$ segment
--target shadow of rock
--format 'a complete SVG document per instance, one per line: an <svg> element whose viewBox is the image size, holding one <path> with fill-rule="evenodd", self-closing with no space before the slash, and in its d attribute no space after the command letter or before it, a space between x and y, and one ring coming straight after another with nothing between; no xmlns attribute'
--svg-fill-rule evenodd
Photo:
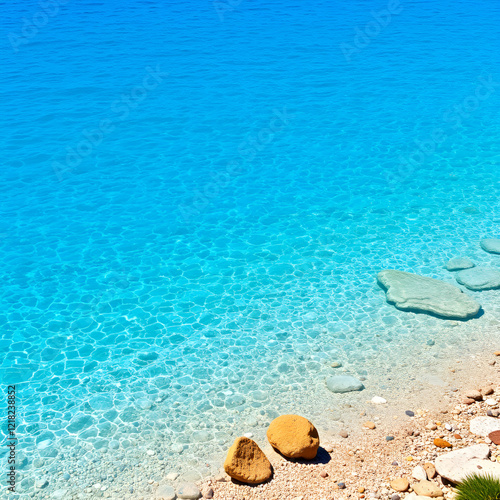
<svg viewBox="0 0 500 500"><path fill-rule="evenodd" d="M330 462L331 460L330 454L326 450L320 446L318 450L317 454L315 458L310 460L299 458L295 459L284 456L278 449L274 448L273 447L274 451L286 460L290 462L309 465L326 464Z"/></svg>

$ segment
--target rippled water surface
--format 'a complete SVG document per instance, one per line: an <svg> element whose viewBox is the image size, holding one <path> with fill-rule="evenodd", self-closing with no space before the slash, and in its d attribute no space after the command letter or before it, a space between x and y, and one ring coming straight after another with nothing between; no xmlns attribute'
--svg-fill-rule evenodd
<svg viewBox="0 0 500 500"><path fill-rule="evenodd" d="M397 388L397 378L386 375L414 359L433 367L449 347L460 353L473 336L497 327L500 314L499 292L469 292L483 305L484 315L463 324L399 311L388 304L374 277L380 269L395 268L454 282L454 276L442 267L450 257L467 256L478 263L500 266L500 258L480 250L479 239L500 236L500 117L500 3L468 0L372 1L223 0L215 2L110 2L54 0L47 5L29 0L2 6L1 142L0 297L0 376L3 386L17 385L18 498L130 498L153 491L148 479L161 480L169 470L194 478L216 470L228 445L239 434L250 431L262 440L267 423L279 413L294 411L312 417L321 429L335 429L342 400L327 390L323 380L336 370L362 377L370 395Z"/></svg>

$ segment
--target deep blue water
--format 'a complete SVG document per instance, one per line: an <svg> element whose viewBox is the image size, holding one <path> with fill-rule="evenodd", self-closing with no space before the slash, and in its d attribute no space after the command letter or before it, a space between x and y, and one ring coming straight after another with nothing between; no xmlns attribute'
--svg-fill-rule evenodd
<svg viewBox="0 0 500 500"><path fill-rule="evenodd" d="M377 271L392 267L454 282L442 266L447 259L462 255L498 265L498 259L478 250L479 238L499 236L500 40L500 2L491 0L352 1L238 0L172 2L8 1L2 6L1 81L0 266L2 277L0 318L1 384L16 384L19 397L18 431L25 457L19 472L20 495L38 499L33 480L48 469L50 491L80 489L104 480L90 473L64 482L54 471L98 456L108 448L124 454L153 448L174 469L179 457L191 464L223 451L232 438L224 433L228 425L259 425L285 408L312 414L331 402L322 388L314 405L300 399L304 389L325 376L327 360L340 359L349 370L376 380L380 373L369 367L369 358L391 346L391 356L405 355L408 337L417 342L439 331L439 321L394 310L374 282ZM489 322L500 310L494 294L480 295ZM137 492L149 487L137 480ZM293 387L299 396L285 396Z"/></svg>

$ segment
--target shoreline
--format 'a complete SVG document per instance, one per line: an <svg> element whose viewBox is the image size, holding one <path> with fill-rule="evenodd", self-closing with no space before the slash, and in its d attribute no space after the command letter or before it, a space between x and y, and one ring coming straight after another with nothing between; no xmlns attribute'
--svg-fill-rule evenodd
<svg viewBox="0 0 500 500"><path fill-rule="evenodd" d="M417 482L411 477L414 467L433 460L438 456L447 452L435 447L431 441L436 437L446 438L453 446L453 450L486 441L468 432L468 423L474 416L483 415L492 407L480 402L469 405L461 403L464 391L492 385L495 391L491 398L500 399L500 358L496 358L491 348L483 353L469 354L468 358L455 360L448 366L449 376L454 382L454 387L432 387L422 391L417 397L390 400L385 404L379 405L366 401L364 408L346 427L347 439L336 433L322 433L319 427L321 446L318 460L309 461L288 461L273 450L267 442L257 442L273 465L274 475L271 481L262 485L250 486L233 482L221 469L219 474L198 482L198 486L205 498L210 498L212 489L214 500L265 499L316 500L330 499L375 498L388 499L397 492L390 488L390 481L398 477L407 477L411 483ZM447 499L453 498L451 485L445 481L440 483ZM460 434L460 439L456 439L443 425L450 423ZM368 421L375 423L375 429L366 429L362 424ZM492 456L495 461L497 454L496 446L491 444ZM415 417L410 417L405 414L406 410L414 411ZM345 484L345 489L338 489L339 482ZM401 499L409 493L399 493ZM387 441L387 437L395 438Z"/></svg>
<svg viewBox="0 0 500 500"><path fill-rule="evenodd" d="M397 439L390 443L385 442L385 435L395 435L408 419L403 411L424 408L431 412L454 404L458 393L455 389L465 388L469 375L474 380L483 380L496 374L496 370L487 363L492 360L492 347L500 344L498 337L499 322L491 315L478 323L445 321L438 330L431 329L436 345L427 345L429 335L421 336L419 344L411 343L411 351L402 359L396 359L407 337L392 343L393 350L379 353L376 357L366 359L361 366L368 370L364 391L341 394L334 394L327 390L322 376L315 385L308 388L311 392L309 399L301 392L293 391L285 393L290 403L282 405L279 397L272 400L277 414L296 413L309 419L318 429L322 446L331 444L334 450L354 442L364 443L366 439L378 437L380 446L393 446ZM100 481L93 471L95 467L87 461L76 460L59 465L59 475L51 478L50 487L35 491L34 499L57 499L57 492L65 491L64 500L107 498L125 500L142 500L163 499L156 493L168 487L175 491L182 483L194 483L203 489L209 479L218 476L227 451L236 437L250 433L272 462L273 452L265 437L267 426L272 419L265 415L251 426L247 414L236 409L229 413L236 423L226 430L231 439L225 441L224 450L208 455L211 443L190 445L190 454L160 455L168 443L160 440L151 442L148 448L133 447L128 450L104 450L97 456L100 469L108 476L115 473L114 480ZM67 469L82 487L76 489L72 480L63 480L63 474ZM352 372L350 364L328 370L333 373ZM367 419L376 423L376 429L369 432L361 426ZM387 399L387 404L377 405L370 402L375 395ZM346 430L349 436L346 440L338 435L341 430ZM80 463L87 464L84 469L78 468ZM320 407L314 407L317 401L323 402ZM297 496L281 497L295 500ZM148 453L149 448L156 452L152 455ZM241 496L233 496L234 500L240 500ZM189 457L197 452L195 460ZM391 380L384 382L382 375Z"/></svg>
<svg viewBox="0 0 500 500"><path fill-rule="evenodd" d="M127 435L132 446L116 449L104 448L95 451L90 443L58 449L59 458L45 461L22 475L31 478L34 484L30 498L41 500L61 498L71 500L106 498L125 500L155 499L159 486L175 488L185 482L198 484L218 474L227 452L236 437L251 433L254 440L268 453L266 431L270 422L279 414L297 414L307 418L317 427L322 443L345 443L337 434L345 429L350 435L346 442L363 436L362 423L366 420L375 421L378 431L386 429L389 434L402 419L400 409L431 408L448 404L455 394L452 389L463 386L468 374L472 372L477 379L488 370L476 362L491 354L491 345L498 345L499 322L494 308L475 320L465 322L446 320L392 310L398 319L398 325L405 321L404 334L400 335L397 324L385 337L379 337L378 349L363 352L358 348L355 356L342 350L328 351L323 359L316 359L328 334L316 339L318 352L313 350L305 361L315 363L320 369L310 378L305 378L296 370L289 375L287 383L279 394L272 394L258 407L232 408L224 414L225 424L211 422L211 413L200 413L201 420L215 436L216 441L198 442L191 426L187 426L179 436L186 443L180 452L173 452L169 434L153 435L146 441L139 441L140 435ZM325 377L329 374L351 374L364 380L365 390L341 394L332 393L326 388ZM375 405L369 402L375 396L386 398L387 405ZM297 377L302 377L306 382L297 383ZM49 484L40 488L45 478ZM19 498L28 498L23 491ZM378 338L372 330L369 334Z"/></svg>

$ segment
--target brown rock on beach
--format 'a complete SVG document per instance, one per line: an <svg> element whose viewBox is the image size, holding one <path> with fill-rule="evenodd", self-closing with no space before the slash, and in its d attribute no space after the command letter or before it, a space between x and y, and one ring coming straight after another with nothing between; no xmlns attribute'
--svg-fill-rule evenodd
<svg viewBox="0 0 500 500"><path fill-rule="evenodd" d="M469 390L465 392L464 396L467 398L472 399L476 401L478 401L482 400L482 393L476 390Z"/></svg>
<svg viewBox="0 0 500 500"><path fill-rule="evenodd" d="M254 484L263 483L272 477L272 468L270 462L255 441L245 437L241 437L236 439L228 451L224 466L226 473L232 478L245 483Z"/></svg>
<svg viewBox="0 0 500 500"><path fill-rule="evenodd" d="M267 437L271 445L287 458L296 458L313 459L316 457L320 442L318 432L312 423L305 418L297 415L282 415L271 422L267 431Z"/></svg>
<svg viewBox="0 0 500 500"><path fill-rule="evenodd" d="M436 475L436 471L435 466L431 463L425 463L423 466L424 469L429 480L434 478Z"/></svg>
<svg viewBox="0 0 500 500"><path fill-rule="evenodd" d="M390 485L392 489L398 492L404 492L408 490L409 488L409 483L407 479L405 478L398 478L390 482Z"/></svg>
<svg viewBox="0 0 500 500"><path fill-rule="evenodd" d="M440 448L452 448L452 445L448 442L445 440L441 438L435 438L434 441L434 445Z"/></svg>
<svg viewBox="0 0 500 500"><path fill-rule="evenodd" d="M496 445L500 445L500 431L496 430L498 431L494 431L489 434L488 433L488 438Z"/></svg>
<svg viewBox="0 0 500 500"><path fill-rule="evenodd" d="M474 403L475 401L475 400L470 398L464 397L461 399L461 403L463 404L470 405Z"/></svg>

